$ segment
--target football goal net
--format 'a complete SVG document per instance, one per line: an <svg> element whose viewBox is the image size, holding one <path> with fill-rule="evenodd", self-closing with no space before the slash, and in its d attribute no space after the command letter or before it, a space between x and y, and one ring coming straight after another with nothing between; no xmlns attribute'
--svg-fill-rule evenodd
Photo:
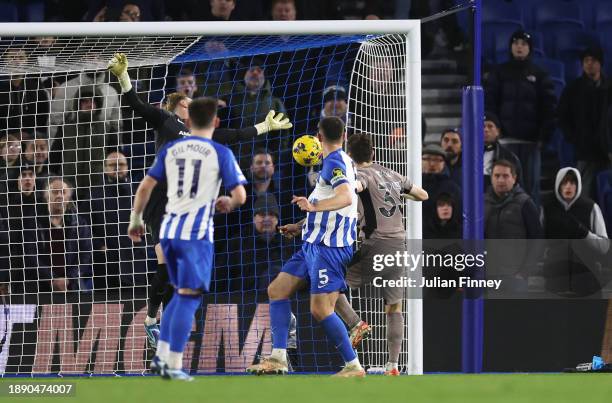
<svg viewBox="0 0 612 403"><path fill-rule="evenodd" d="M362 131L372 135L376 161L420 183L421 108L420 21L399 20L391 21L355 21L2 24L0 44L0 289L4 309L0 314L0 372L4 374L145 374L150 356L144 329L148 288L157 267L153 238L133 244L126 235L134 192L155 158L156 130L128 101L115 77L105 69L116 51L127 55L132 87L142 102L163 109L171 93L179 92L189 97L208 96L219 98L219 128L237 129L220 140L232 148L249 182L247 203L236 213L215 216L215 268L210 291L196 316L184 358L184 367L196 373L238 373L271 350L271 335L266 288L302 241L281 238L276 226L299 221L304 215L291 204L292 195L310 194L318 171L300 166L292 160L291 145L302 134L316 134L318 121L324 116L338 116L346 122L348 135ZM309 313L309 296L306 289L291 300L297 331L289 338L292 369L297 372L332 372L341 364L339 356ZM374 286L350 291L351 302L362 318L373 326L372 338L358 347L361 360L372 373L386 364L386 350L384 303ZM407 289L404 304L406 323L400 369L410 374L422 374L422 300ZM270 110L285 114L293 124L293 128L256 135L249 128L263 121ZM407 240L421 238L421 213L419 203L406 203L402 208Z"/></svg>

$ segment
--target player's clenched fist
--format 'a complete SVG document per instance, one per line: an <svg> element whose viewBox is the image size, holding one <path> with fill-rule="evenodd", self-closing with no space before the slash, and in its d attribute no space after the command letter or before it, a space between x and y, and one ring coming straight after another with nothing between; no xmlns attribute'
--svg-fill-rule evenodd
<svg viewBox="0 0 612 403"><path fill-rule="evenodd" d="M144 223L141 215L136 213L132 212L130 216L130 222L128 228L128 235L130 239L134 242L140 242L143 235L144 235L145 231Z"/></svg>
<svg viewBox="0 0 612 403"><path fill-rule="evenodd" d="M289 224L281 226L279 228L280 233L285 237L289 239L291 239L301 233L301 226L298 224Z"/></svg>
<svg viewBox="0 0 612 403"><path fill-rule="evenodd" d="M113 75L117 77L123 92L128 92L131 88L131 84L129 76L127 72L128 66L128 60L126 55L122 53L116 53L110 60L108 63L107 68Z"/></svg>
<svg viewBox="0 0 612 403"><path fill-rule="evenodd" d="M292 202L293 204L297 204L299 208L303 211L310 212L314 212L315 208L314 204L310 203L306 197L297 196L293 196Z"/></svg>
<svg viewBox="0 0 612 403"><path fill-rule="evenodd" d="M232 211L233 210L232 201L230 197L226 196L221 196L217 199L216 204L216 210L221 213L228 213Z"/></svg>
<svg viewBox="0 0 612 403"><path fill-rule="evenodd" d="M127 56L122 53L116 53L110 60L107 67L110 72L114 75L118 77L122 74L127 72L128 67L128 63Z"/></svg>

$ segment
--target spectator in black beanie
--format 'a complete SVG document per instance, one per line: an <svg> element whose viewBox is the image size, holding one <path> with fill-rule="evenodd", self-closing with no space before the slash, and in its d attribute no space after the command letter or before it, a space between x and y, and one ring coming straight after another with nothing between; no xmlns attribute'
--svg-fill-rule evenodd
<svg viewBox="0 0 612 403"><path fill-rule="evenodd" d="M529 33L519 30L512 35L509 42L511 60L498 66L495 70L490 73L485 83L485 110L495 113L499 117L506 141L506 146L517 155L523 165L523 183L525 191L532 197L535 203L539 205L539 184L541 173L541 159L540 150L543 144L547 142L554 130L555 120L556 99L553 84L547 72L535 65L531 60L532 39Z"/></svg>
<svg viewBox="0 0 612 403"><path fill-rule="evenodd" d="M612 141L609 137L607 117L607 112L612 104L612 82L603 74L602 69L604 58L602 49L598 47L593 47L585 50L581 55L583 74L565 87L561 95L558 109L559 125L566 140L576 148L577 167L581 174L583 188L589 197L595 197L595 178L597 173L608 168L612 160Z"/></svg>

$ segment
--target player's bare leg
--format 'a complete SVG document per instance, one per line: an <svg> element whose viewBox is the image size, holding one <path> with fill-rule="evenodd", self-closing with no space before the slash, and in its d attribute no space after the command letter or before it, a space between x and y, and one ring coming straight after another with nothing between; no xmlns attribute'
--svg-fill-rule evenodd
<svg viewBox="0 0 612 403"><path fill-rule="evenodd" d="M270 356L262 358L260 363L252 365L247 368L247 372L258 374L284 374L288 372L287 351L286 353L287 345L288 331L291 319L291 314L289 298L299 289L303 286L304 280L299 277L291 275L282 271L272 282L268 287L268 295L270 303L270 313L274 347Z"/></svg>
<svg viewBox="0 0 612 403"><path fill-rule="evenodd" d="M340 293L336 302L335 311L346 324L350 330L349 333L349 337L353 348L357 348L359 344L370 336L371 332L371 326L366 322L362 320L352 307L344 293Z"/></svg>
<svg viewBox="0 0 612 403"><path fill-rule="evenodd" d="M388 361L385 367L385 375L394 376L399 376L398 362L403 338L404 320L402 312L402 300L397 303L385 306L387 333L387 342L389 353Z"/></svg>
<svg viewBox="0 0 612 403"><path fill-rule="evenodd" d="M312 315L322 326L328 338L337 348L345 362L344 368L333 376L340 377L361 377L365 376L365 372L361 366L355 352L352 347L343 322L335 312L335 308L339 293L337 292L327 293L311 294L310 305Z"/></svg>

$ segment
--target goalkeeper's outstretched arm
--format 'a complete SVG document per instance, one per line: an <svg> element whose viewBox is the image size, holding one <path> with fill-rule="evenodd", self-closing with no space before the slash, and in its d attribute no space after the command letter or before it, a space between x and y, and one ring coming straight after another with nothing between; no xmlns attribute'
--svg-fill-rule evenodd
<svg viewBox="0 0 612 403"><path fill-rule="evenodd" d="M222 144L229 144L244 140L249 140L256 136L277 130L289 129L293 126L288 117L286 117L282 112L277 114L274 110L270 110L263 122L261 122L253 126L241 129L220 128L215 130L212 139Z"/></svg>
<svg viewBox="0 0 612 403"><path fill-rule="evenodd" d="M123 94L129 106L155 129L159 128L164 124L165 120L173 115L169 112L155 107L142 101L138 96L132 87L128 71L128 60L126 55L122 53L117 53L110 60L107 67L110 72L117 77ZM247 140L259 135L278 130L288 129L293 126L289 118L282 113L276 114L274 110L271 110L263 121L253 126L243 129L219 129L214 132L214 140L223 144L231 143L242 140Z"/></svg>
<svg viewBox="0 0 612 403"><path fill-rule="evenodd" d="M172 116L170 113L162 109L153 106L142 101L136 93L132 86L128 72L128 63L127 56L122 53L117 53L111 59L108 64L108 70L118 79L122 93L129 106L149 124L156 130L163 125L165 120Z"/></svg>

